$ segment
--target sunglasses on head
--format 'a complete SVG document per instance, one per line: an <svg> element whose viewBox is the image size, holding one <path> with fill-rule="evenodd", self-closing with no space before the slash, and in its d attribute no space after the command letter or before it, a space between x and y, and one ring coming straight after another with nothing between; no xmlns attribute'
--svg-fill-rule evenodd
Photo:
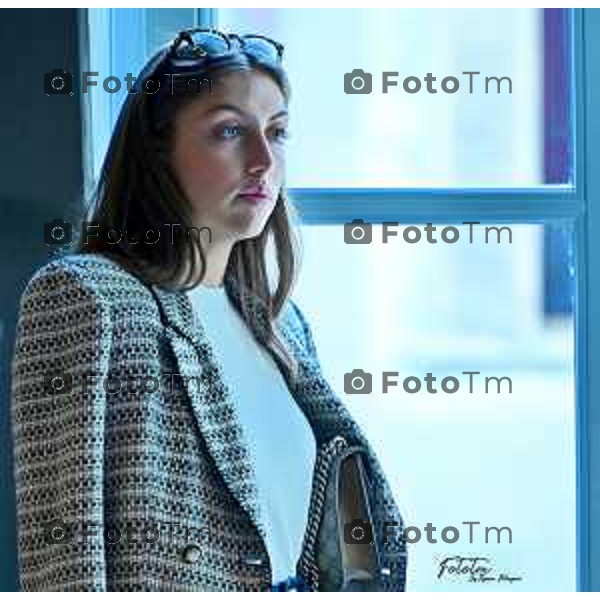
<svg viewBox="0 0 600 600"><path fill-rule="evenodd" d="M258 58L272 62L281 62L284 49L284 45L263 35L247 35L227 34L211 28L195 28L181 31L169 47L169 57L177 66L188 66L208 58L213 58L226 55L233 52L241 50Z"/></svg>

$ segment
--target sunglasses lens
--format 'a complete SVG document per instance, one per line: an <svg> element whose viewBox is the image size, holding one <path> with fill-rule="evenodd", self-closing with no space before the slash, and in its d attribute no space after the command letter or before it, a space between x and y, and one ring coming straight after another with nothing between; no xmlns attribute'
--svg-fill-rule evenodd
<svg viewBox="0 0 600 600"><path fill-rule="evenodd" d="M208 55L218 55L226 53L229 49L229 45L226 39L217 33L207 32L193 32L190 36L193 43L191 44L185 39L177 50L177 56L186 59L201 59Z"/></svg>
<svg viewBox="0 0 600 600"><path fill-rule="evenodd" d="M243 39L245 51L254 55L264 60L268 60L274 62L278 61L280 57L277 46L270 40L264 38L249 36L244 36Z"/></svg>

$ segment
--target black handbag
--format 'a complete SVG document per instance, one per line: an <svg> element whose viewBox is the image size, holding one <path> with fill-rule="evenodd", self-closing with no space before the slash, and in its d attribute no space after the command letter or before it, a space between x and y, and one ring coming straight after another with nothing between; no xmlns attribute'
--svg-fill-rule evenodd
<svg viewBox="0 0 600 600"><path fill-rule="evenodd" d="M373 532L369 502L370 483L363 459L364 449L359 446L348 446L343 438L337 437L330 444L332 455L324 493L322 517L317 536L317 548L316 559L319 575L319 591L381 591L381 587L378 542Z"/></svg>

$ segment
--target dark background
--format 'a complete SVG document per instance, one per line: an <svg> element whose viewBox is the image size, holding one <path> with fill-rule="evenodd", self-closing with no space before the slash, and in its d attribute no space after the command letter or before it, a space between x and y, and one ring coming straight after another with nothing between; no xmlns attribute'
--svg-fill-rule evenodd
<svg viewBox="0 0 600 600"><path fill-rule="evenodd" d="M48 260L48 249L43 240L43 224L53 215L61 216L83 193L82 121L79 95L65 96L46 96L43 89L43 74L60 66L71 72L79 71L78 57L79 33L77 9L2 9L0 17L0 55L8 59L2 69L2 109L0 113L0 129L3 141L0 168L2 184L0 188L1 241L0 270L2 277L0 288L0 470L0 504L3 521L0 539L0 592L18 590L12 438L10 424L10 369L19 299L29 278L37 268Z"/></svg>

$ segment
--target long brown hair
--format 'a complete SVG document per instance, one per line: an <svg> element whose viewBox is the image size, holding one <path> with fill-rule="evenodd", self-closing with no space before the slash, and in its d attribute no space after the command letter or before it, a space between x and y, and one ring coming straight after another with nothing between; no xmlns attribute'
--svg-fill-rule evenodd
<svg viewBox="0 0 600 600"><path fill-rule="evenodd" d="M196 84L208 80L209 86L227 72L257 69L270 75L279 87L287 103L290 97L290 86L283 66L240 51L234 54L206 60L201 69L171 78L170 87L161 86L156 94L144 93L142 87L148 78L158 78L169 70L168 48L164 47L148 61L137 78L132 91L123 104L91 199L77 231L83 231L83 221L93 222L103 232L114 230L127 233L127 239L139 239L140 233L167 223L179 223L183 232L193 227L190 203L176 177L169 161L173 140L174 118L178 111L193 99L206 92L206 86ZM296 214L283 188L263 231L255 237L238 241L232 248L223 282L230 299L257 339L270 348L296 374L297 365L272 326L290 294L297 276L299 240L291 225L291 220ZM129 243L125 238L114 244L103 235L89 239L81 235L69 251L79 253L101 253L117 261L147 284L155 284L173 291L189 290L202 281L207 268L201 237L175 236L169 242L162 236L155 244ZM267 244L272 236L277 267L277 283L275 291L271 293L267 271ZM263 312L259 319L255 309L257 300ZM231 290L234 284L243 294L235 296ZM196 86L195 93L189 94L190 86Z"/></svg>

